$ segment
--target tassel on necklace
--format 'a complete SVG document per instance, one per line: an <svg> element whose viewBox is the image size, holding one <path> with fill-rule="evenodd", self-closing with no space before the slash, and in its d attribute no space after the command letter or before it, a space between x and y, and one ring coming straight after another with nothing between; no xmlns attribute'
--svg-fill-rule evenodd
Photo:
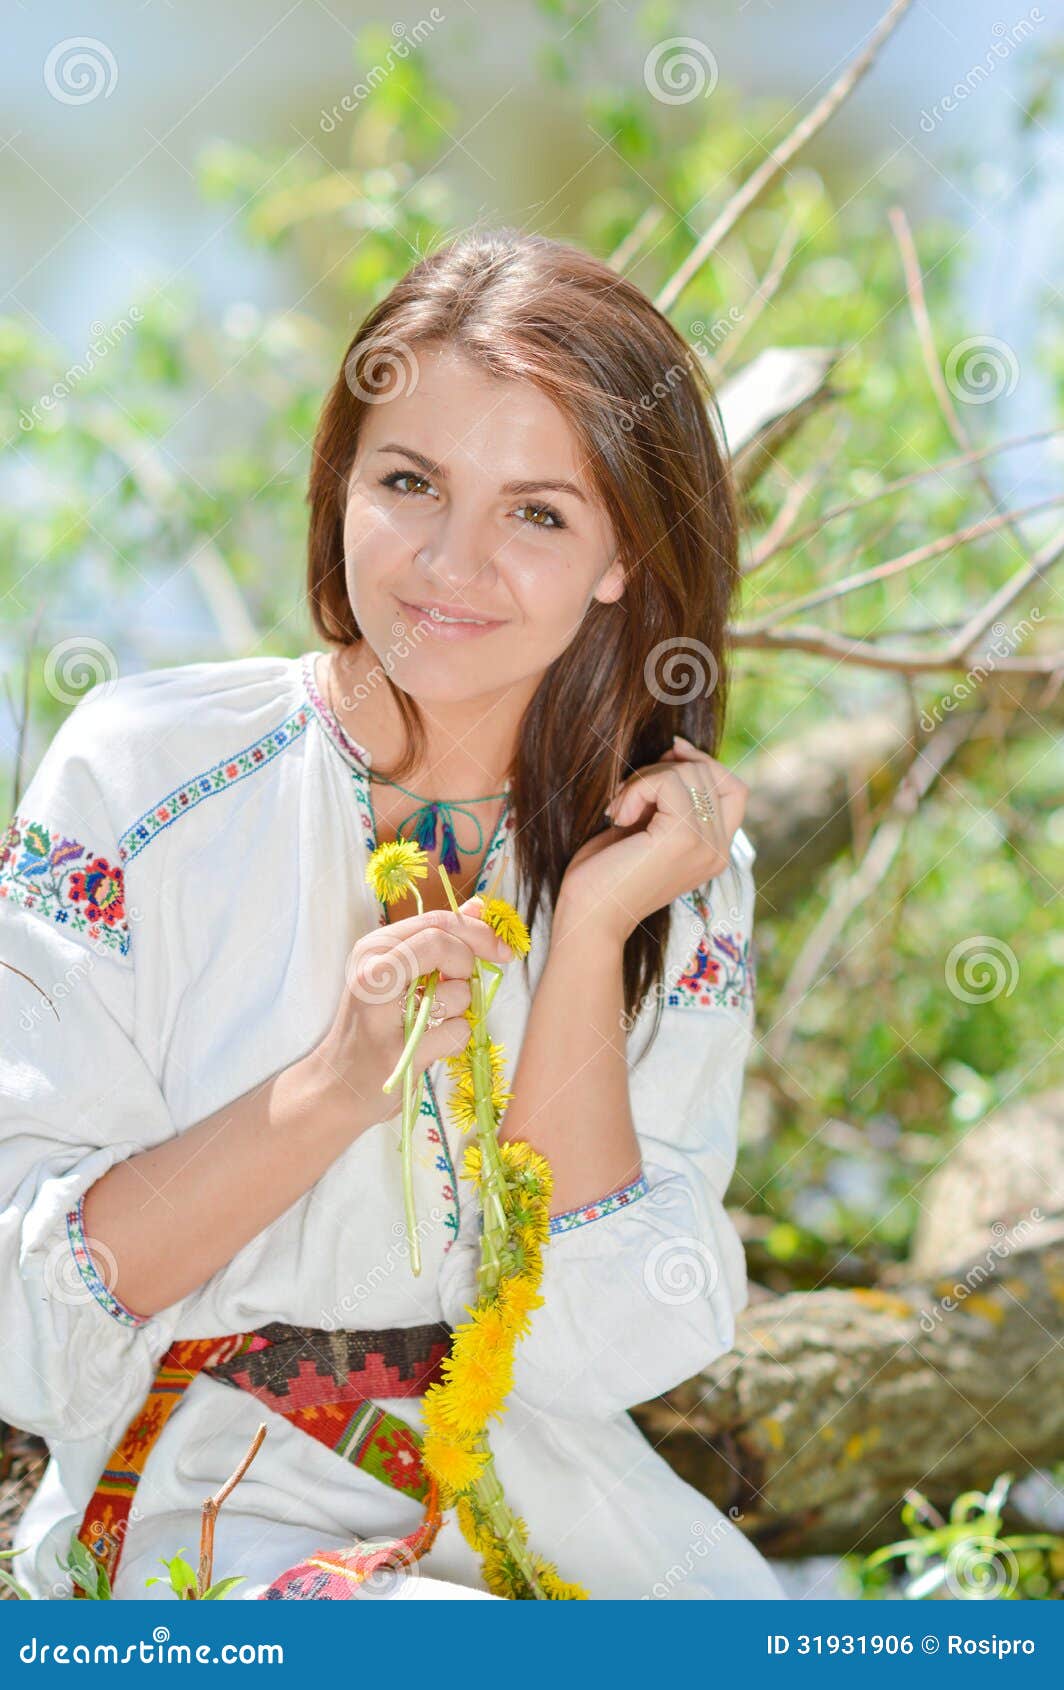
<svg viewBox="0 0 1064 1690"><path fill-rule="evenodd" d="M449 806L431 801L416 813L413 839L423 850L432 851L436 846L437 821L440 825L441 847L441 861L448 873L459 874L461 867L455 833L448 812Z"/></svg>

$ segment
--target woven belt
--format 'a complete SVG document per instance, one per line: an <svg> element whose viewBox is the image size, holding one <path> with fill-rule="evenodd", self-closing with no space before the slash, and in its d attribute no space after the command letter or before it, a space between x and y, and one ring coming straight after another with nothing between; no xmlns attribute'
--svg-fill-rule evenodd
<svg viewBox="0 0 1064 1690"><path fill-rule="evenodd" d="M152 1448L190 1383L200 1373L243 1390L391 1488L425 1504L425 1518L408 1538L398 1539L405 1558L414 1558L430 1547L440 1523L435 1484L422 1466L420 1434L403 1419L378 1407L373 1397L417 1397L442 1377L442 1361L450 1350L452 1331L445 1323L371 1331L332 1331L272 1322L253 1332L213 1338L175 1341L162 1357L148 1397L113 1450L85 1513L77 1536L114 1582L123 1547L135 1491ZM350 1577L361 1578L370 1567L359 1570L356 1555ZM75 1584L74 1598L86 1593Z"/></svg>

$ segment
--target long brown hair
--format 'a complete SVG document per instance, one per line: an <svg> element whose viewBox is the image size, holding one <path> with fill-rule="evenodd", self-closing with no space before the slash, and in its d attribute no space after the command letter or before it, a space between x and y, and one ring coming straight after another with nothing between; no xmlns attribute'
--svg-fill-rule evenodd
<svg viewBox="0 0 1064 1690"><path fill-rule="evenodd" d="M548 668L522 719L511 772L517 874L529 927L544 895L552 908L572 854L604 825L603 809L616 785L632 771L663 756L676 732L715 755L722 735L727 697L727 629L739 572L736 500L712 386L686 342L645 295L599 260L567 244L506 227L465 233L416 263L361 323L324 405L314 441L310 485L308 593L314 627L332 645L361 641L345 584L343 526L348 478L366 408L380 397L382 380L402 382L419 345L449 343L494 376L533 382L562 409L579 441L589 478L612 524L625 574L624 596L615 604L592 601L572 642ZM661 1007L669 906L645 919L628 938L624 956L624 996L629 1019L652 991ZM415 702L387 677L409 737L396 779L414 768L425 747L423 722Z"/></svg>

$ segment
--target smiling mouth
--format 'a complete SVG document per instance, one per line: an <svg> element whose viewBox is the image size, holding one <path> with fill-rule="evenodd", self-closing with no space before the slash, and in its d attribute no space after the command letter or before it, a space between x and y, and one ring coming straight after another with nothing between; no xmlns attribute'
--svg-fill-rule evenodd
<svg viewBox="0 0 1064 1690"><path fill-rule="evenodd" d="M404 607L441 625L480 627L490 627L503 625L498 619L491 619L454 615L442 612L434 607L419 605L410 601L404 601L398 600Z"/></svg>

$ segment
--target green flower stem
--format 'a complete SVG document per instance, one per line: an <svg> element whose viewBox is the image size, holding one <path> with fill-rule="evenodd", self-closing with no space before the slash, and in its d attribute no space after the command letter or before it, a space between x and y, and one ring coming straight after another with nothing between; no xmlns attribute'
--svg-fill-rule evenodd
<svg viewBox="0 0 1064 1690"><path fill-rule="evenodd" d="M402 1163L402 1182L405 1220L409 1242L412 1274L419 1277L421 1270L420 1246L417 1230L413 1185L412 1152L415 1111L415 1086L413 1070L409 1065L403 1075L403 1102L400 1147ZM414 1019L414 1010L416 982L409 989L406 1004L404 1026L408 1031Z"/></svg>
<svg viewBox="0 0 1064 1690"><path fill-rule="evenodd" d="M479 1445L487 1450L488 1460L471 1490L477 1502L489 1520L497 1538L503 1543L518 1566L534 1597L538 1599L548 1599L536 1573L531 1555L514 1514L507 1501L494 1464L494 1456L484 1438Z"/></svg>
<svg viewBox="0 0 1064 1690"><path fill-rule="evenodd" d="M422 1000L416 1016L411 1027L408 1017L406 1025L407 1036L403 1051L395 1067L382 1087L383 1092L390 1094L398 1083L407 1074L430 1013L439 976L439 970L434 970L426 977ZM418 982L414 981L409 990L407 1000L408 1007L412 1004Z"/></svg>
<svg viewBox="0 0 1064 1690"><path fill-rule="evenodd" d="M478 958L471 982L473 1025L470 1059L478 1140L481 1158L480 1186L483 1214L481 1265L478 1270L478 1293L492 1295L497 1288L501 1270L501 1253L506 1243L508 1230L505 1203L505 1181L497 1137L497 1126L492 1096L491 1054L485 1007L487 984Z"/></svg>

